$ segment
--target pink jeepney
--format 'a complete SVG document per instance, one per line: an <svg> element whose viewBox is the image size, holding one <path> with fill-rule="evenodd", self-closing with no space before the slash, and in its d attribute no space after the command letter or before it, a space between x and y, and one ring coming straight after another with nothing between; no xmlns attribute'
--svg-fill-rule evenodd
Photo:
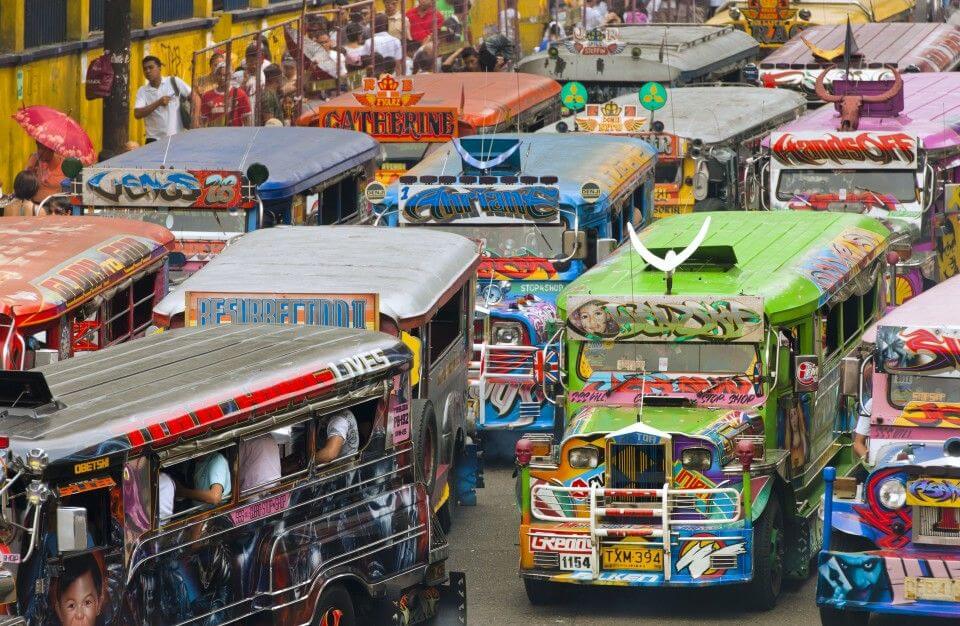
<svg viewBox="0 0 960 626"><path fill-rule="evenodd" d="M957 236L960 231L960 131L960 73L939 73L895 74L895 80L866 82L835 80L831 91L820 85L821 94L829 100L839 99L780 127L764 140L765 152L748 171L746 189L760 192L762 209L859 212L881 219L894 233L890 249L898 254L887 258L895 265L896 280L888 282L887 302L898 304L958 272L960 257Z"/></svg>
<svg viewBox="0 0 960 626"><path fill-rule="evenodd" d="M960 64L960 25L924 22L881 22L850 25L852 37L856 45L851 60L850 78L858 80L893 79L890 67L896 67L902 72L945 72L955 70ZM833 63L839 64L826 74L825 83L830 86L834 78L845 79L846 72L842 68L847 26L842 24L812 26L799 32L785 44L760 61L753 75L759 85L770 87L785 87L803 92L811 102L821 102L814 92L814 84L821 71ZM751 74L749 67L744 74Z"/></svg>
<svg viewBox="0 0 960 626"><path fill-rule="evenodd" d="M823 550L819 559L818 600L823 624L866 624L870 613L895 614L910 623L913 617L936 616L956 621L960 614L960 416L960 320L956 304L960 299L960 277L954 277L888 313L863 336L874 347L860 363L860 411L869 417L869 450L865 463L843 476L831 467L824 472L827 480Z"/></svg>

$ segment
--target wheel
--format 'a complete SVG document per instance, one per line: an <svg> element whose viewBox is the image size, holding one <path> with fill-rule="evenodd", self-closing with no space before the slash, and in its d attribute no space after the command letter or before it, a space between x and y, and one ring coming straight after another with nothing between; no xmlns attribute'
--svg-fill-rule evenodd
<svg viewBox="0 0 960 626"><path fill-rule="evenodd" d="M428 400L415 400L412 404L412 420L414 436L413 442L415 458L419 472L418 479L422 481L426 486L429 497L433 497L439 463L439 447L437 434L437 421L432 403Z"/></svg>
<svg viewBox="0 0 960 626"><path fill-rule="evenodd" d="M540 580L528 578L523 579L525 590L528 600L532 605L541 606L556 603L560 597L560 592L558 584Z"/></svg>
<svg viewBox="0 0 960 626"><path fill-rule="evenodd" d="M870 613L862 611L844 611L831 607L820 607L820 617L822 626L867 626L870 618Z"/></svg>
<svg viewBox="0 0 960 626"><path fill-rule="evenodd" d="M779 499L772 493L766 508L754 526L753 561L753 579L747 586L748 602L755 608L761 610L771 610L776 604L782 588L785 549L783 516Z"/></svg>
<svg viewBox="0 0 960 626"><path fill-rule="evenodd" d="M348 591L340 585L333 584L323 591L318 601L314 622L314 626L357 626L356 618L352 600Z"/></svg>
<svg viewBox="0 0 960 626"><path fill-rule="evenodd" d="M463 452L463 440L462 435L457 437L454 447L454 452L451 459L451 465L448 475L448 480L449 496L447 500L437 513L438 520L444 533L449 533L459 507L458 497L459 479L457 472L459 464L458 461L462 456Z"/></svg>

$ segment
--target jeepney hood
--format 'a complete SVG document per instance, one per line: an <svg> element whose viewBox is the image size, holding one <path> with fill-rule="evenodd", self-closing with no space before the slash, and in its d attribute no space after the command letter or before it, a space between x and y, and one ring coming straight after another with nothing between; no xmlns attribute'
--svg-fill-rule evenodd
<svg viewBox="0 0 960 626"><path fill-rule="evenodd" d="M666 407L645 407L640 422L641 428L645 431L667 435L679 435L709 440L728 454L732 451L733 441L743 433L758 434L762 433L762 422L759 413L734 409L688 408ZM592 435L629 434L631 426L638 425L636 408L585 407L573 416L564 434L564 441L573 437L585 438Z"/></svg>

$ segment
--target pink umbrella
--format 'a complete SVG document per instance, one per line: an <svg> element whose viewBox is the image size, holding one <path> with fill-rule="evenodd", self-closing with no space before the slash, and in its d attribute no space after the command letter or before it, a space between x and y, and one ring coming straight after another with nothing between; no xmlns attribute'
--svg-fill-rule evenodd
<svg viewBox="0 0 960 626"><path fill-rule="evenodd" d="M86 165L92 164L97 160L93 144L86 132L76 121L64 113L47 106L35 105L18 110L12 117L34 139L65 158L74 157Z"/></svg>

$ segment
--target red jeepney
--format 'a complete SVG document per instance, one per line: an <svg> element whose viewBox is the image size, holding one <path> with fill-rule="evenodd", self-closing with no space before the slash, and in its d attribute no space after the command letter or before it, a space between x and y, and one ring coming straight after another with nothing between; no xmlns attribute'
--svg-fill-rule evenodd
<svg viewBox="0 0 960 626"><path fill-rule="evenodd" d="M67 358L78 352L92 351L142 335L151 322L153 306L167 293L167 257L174 245L174 235L164 227L136 221L94 217L46 216L45 217L0 217L0 369L26 369Z"/></svg>

